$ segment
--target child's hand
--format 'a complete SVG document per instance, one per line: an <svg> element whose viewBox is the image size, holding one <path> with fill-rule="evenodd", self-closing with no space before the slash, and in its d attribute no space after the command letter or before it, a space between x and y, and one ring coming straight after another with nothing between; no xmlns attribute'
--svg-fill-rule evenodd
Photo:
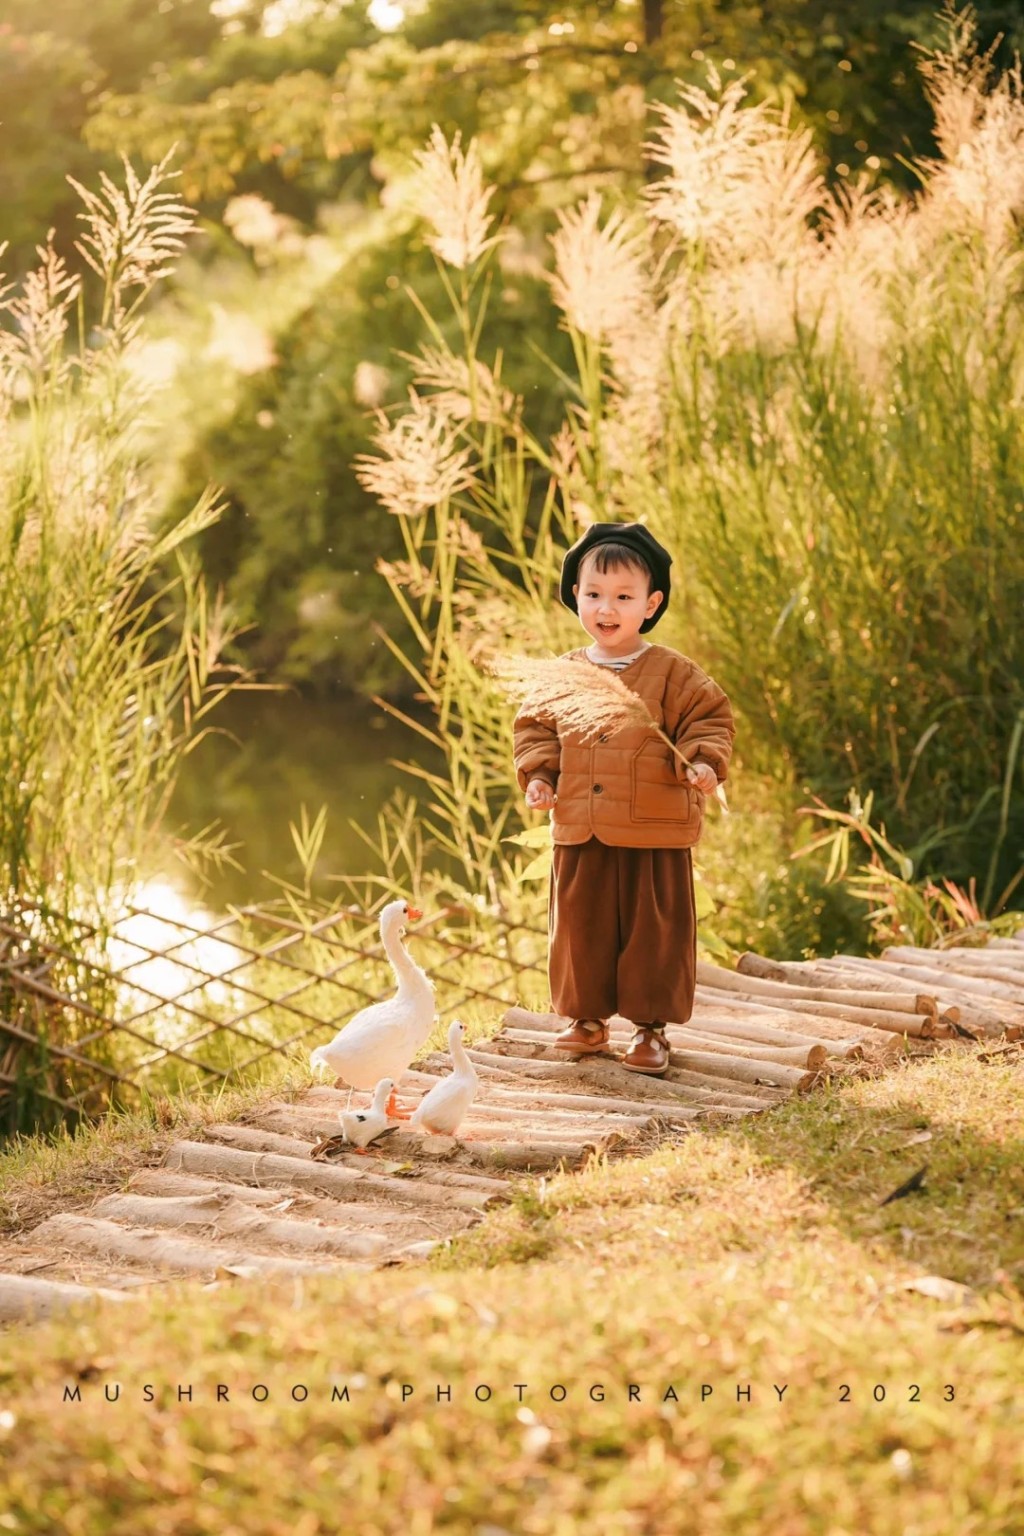
<svg viewBox="0 0 1024 1536"><path fill-rule="evenodd" d="M556 802L556 797L553 790L546 780L535 778L529 782L525 793L526 803L532 809L550 809Z"/></svg>
<svg viewBox="0 0 1024 1536"><path fill-rule="evenodd" d="M718 784L717 776L709 764L698 763L686 769L686 779L705 794L710 794L714 792Z"/></svg>

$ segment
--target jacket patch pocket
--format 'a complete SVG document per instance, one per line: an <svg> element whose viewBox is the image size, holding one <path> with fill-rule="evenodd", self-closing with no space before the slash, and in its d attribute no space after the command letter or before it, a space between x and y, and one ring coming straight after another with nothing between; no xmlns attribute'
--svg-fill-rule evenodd
<svg viewBox="0 0 1024 1536"><path fill-rule="evenodd" d="M631 819L638 822L662 821L688 827L698 834L702 821L704 796L698 789L677 780L667 749L659 742L643 745L633 756L631 762Z"/></svg>

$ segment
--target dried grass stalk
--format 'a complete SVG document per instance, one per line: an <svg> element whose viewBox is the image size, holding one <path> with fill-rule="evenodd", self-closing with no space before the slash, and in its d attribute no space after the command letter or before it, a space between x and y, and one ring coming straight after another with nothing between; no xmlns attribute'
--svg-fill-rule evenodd
<svg viewBox="0 0 1024 1536"><path fill-rule="evenodd" d="M655 721L640 696L626 686L613 672L560 658L546 659L515 655L490 658L485 666L509 694L539 713L553 716L558 723L581 734L584 742L602 734L614 734L630 727L646 728L657 735L687 767L693 766L690 760Z"/></svg>
<svg viewBox="0 0 1024 1536"><path fill-rule="evenodd" d="M376 412L379 425L372 438L382 455L357 454L354 471L359 482L394 515L416 517L475 484L469 448L461 446L458 426L410 388L410 409L392 424L383 410Z"/></svg>
<svg viewBox="0 0 1024 1536"><path fill-rule="evenodd" d="M494 217L486 211L496 188L485 184L479 148L474 140L465 152L461 146L461 132L456 132L450 145L439 126L434 123L427 148L415 155L417 170L414 186L414 203L421 215L433 228L426 241L443 262L462 270L471 267L502 238L500 234L488 234Z"/></svg>

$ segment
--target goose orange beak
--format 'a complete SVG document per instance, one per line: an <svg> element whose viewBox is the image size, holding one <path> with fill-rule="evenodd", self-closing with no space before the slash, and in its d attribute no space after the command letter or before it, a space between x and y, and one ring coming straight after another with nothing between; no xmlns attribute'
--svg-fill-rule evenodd
<svg viewBox="0 0 1024 1536"><path fill-rule="evenodd" d="M421 910L410 907L409 906L407 915L410 920L415 921L421 919L423 914Z"/></svg>

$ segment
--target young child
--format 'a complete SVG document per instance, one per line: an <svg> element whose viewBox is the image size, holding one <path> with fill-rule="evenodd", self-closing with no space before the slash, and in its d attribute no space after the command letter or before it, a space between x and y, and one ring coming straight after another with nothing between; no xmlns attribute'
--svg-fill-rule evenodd
<svg viewBox="0 0 1024 1536"><path fill-rule="evenodd" d="M725 779L735 728L727 696L693 661L676 651L641 639L662 617L669 602L671 557L643 525L596 523L567 552L561 569L560 601L578 615L593 644L566 653L566 660L614 669L691 762L687 768L657 735L639 726L583 741L580 733L524 705L514 720L514 759L518 782L531 809L552 808L553 860L549 899L549 979L554 1010L573 1023L554 1038L557 1047L576 1056L609 1049L608 1017L617 1012L634 1023L634 1035L621 1064L632 1070L660 1076L670 1063L664 1023L687 1021L692 1011L696 970L696 920L691 851L701 832L705 796Z"/></svg>

